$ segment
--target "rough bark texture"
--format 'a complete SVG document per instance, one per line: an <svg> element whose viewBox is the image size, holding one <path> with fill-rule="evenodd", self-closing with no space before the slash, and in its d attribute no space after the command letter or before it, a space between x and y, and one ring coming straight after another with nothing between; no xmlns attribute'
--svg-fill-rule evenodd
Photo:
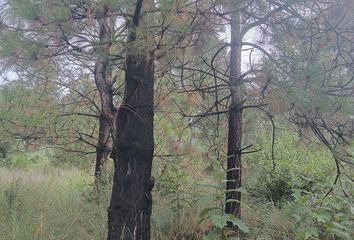
<svg viewBox="0 0 354 240"><path fill-rule="evenodd" d="M95 66L95 81L100 94L102 112L112 132L112 152L111 156L115 163L111 201L108 211L108 240L150 240L150 220L152 205L151 191L154 185L151 173L154 145L153 128L154 106L154 56L153 51L149 51L148 42L148 37L136 36L136 28L144 22L142 11L148 10L154 4L153 0L138 0L135 5L135 12L129 27L129 33L127 44L125 75L125 93L123 101L117 111L113 101L113 88L111 55L110 50L112 38L113 27L108 8L103 5L97 11L96 18L99 25L99 37L100 43L97 48L97 58ZM142 41L146 44L142 47L137 47Z"/></svg>
<svg viewBox="0 0 354 240"><path fill-rule="evenodd" d="M109 239L113 240L124 239L150 239L150 219L152 204L151 191L153 187L154 183L151 177L151 170L154 146L153 135L153 69L153 59L141 59L135 56L129 56L127 63L126 75L127 93L123 104L118 111L117 126L117 133L115 137L118 142L114 144L112 155L116 165L114 175L114 179L111 203L109 210Z"/></svg>
<svg viewBox="0 0 354 240"><path fill-rule="evenodd" d="M114 125L116 127L113 137L114 141L112 155L115 165L111 202L108 213L108 240L146 240L150 239L150 219L152 207L152 200L151 191L154 185L151 174L154 146L153 126L154 108L154 62L153 53L145 50L132 48L127 50L125 76L126 92L122 103L117 113ZM147 40L145 39L137 39L134 29L139 25L139 21L141 17L142 1L137 0L136 9L132 22L131 31L127 45L134 46L134 42Z"/></svg>
<svg viewBox="0 0 354 240"><path fill-rule="evenodd" d="M241 187L241 178L242 172L241 153L242 131L242 113L243 91L240 77L241 73L241 40L242 42L240 31L240 17L239 12L236 11L231 13L231 17L230 24L231 28L230 61L230 81L231 103L229 107L229 112L228 121L229 127L228 138L227 161L227 167L226 200L225 213L234 215L239 218L241 217L241 211L240 207L241 203L241 192L236 190ZM239 232L238 228L230 223L231 227L237 232Z"/></svg>
<svg viewBox="0 0 354 240"><path fill-rule="evenodd" d="M100 114L99 119L99 133L97 146L96 151L96 155L95 176L95 181L96 185L100 184L103 177L104 177L105 171L105 165L107 161L110 151L109 141L110 129L108 122L103 114Z"/></svg>

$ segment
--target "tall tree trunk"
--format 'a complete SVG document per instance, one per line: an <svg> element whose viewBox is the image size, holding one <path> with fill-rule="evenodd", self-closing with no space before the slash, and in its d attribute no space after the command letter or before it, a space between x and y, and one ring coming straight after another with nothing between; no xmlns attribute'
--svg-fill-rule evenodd
<svg viewBox="0 0 354 240"><path fill-rule="evenodd" d="M104 114L101 113L99 117L99 133L97 146L96 151L96 155L95 176L95 181L97 188L102 182L103 178L105 174L105 167L108 157L110 153L109 139L110 133L110 128L109 124L104 115Z"/></svg>
<svg viewBox="0 0 354 240"><path fill-rule="evenodd" d="M123 104L118 111L116 139L117 141L113 147L113 158L115 162L115 167L113 187L111 203L109 210L109 239L113 240L125 239L144 240L150 239L150 219L152 204L151 191L153 187L154 183L151 177L151 171L154 147L153 128L153 95L154 91L153 86L153 58L143 58L136 56L128 56L126 74L127 93Z"/></svg>
<svg viewBox="0 0 354 240"><path fill-rule="evenodd" d="M112 194L108 215L108 240L146 240L150 239L150 219L152 207L152 200L151 191L154 185L154 181L151 174L154 146L153 126L154 110L154 59L153 52L145 49L137 49L134 46L138 41L146 41L146 46L149 42L145 39L137 38L135 31L140 21L143 4L143 0L137 0L135 13L133 18L130 35L128 39L128 46L133 46L127 49L126 60L125 79L126 89L125 96L116 116L112 157L115 163L115 167Z"/></svg>
<svg viewBox="0 0 354 240"><path fill-rule="evenodd" d="M113 83L112 74L111 51L113 27L111 23L111 19L108 17L109 7L103 4L97 9L96 18L99 25L99 43L97 46L96 52L98 56L95 64L94 75L96 86L100 93L101 105L101 112L99 118L99 136L97 148L95 175L95 182L97 187L99 187L104 167L110 151L108 145L109 137L110 133L113 129L113 123L116 110L113 101Z"/></svg>
<svg viewBox="0 0 354 240"><path fill-rule="evenodd" d="M110 22L109 10L104 4L97 11L96 18L99 24L99 31L100 43L97 48L98 57L95 66L95 82L100 93L102 112L109 124L112 132L112 157L115 163L111 201L108 212L108 240L150 240L150 219L152 207L152 200L151 193L154 183L151 173L154 145L153 128L154 106L154 53L149 48L148 33L146 37L137 37L136 32L140 22L144 23L142 19L143 0L137 0L134 15L129 29L130 31L127 42L125 77L125 95L123 101L118 110L114 107L113 96L112 65L110 58L110 51L114 20ZM149 8L154 5L154 0L144 0L144 8ZM141 42L145 43L143 48Z"/></svg>
<svg viewBox="0 0 354 240"><path fill-rule="evenodd" d="M240 14L238 10L234 10L230 15L231 36L230 51L230 81L231 103L229 107L228 124L228 138L227 161L227 172L226 195L226 199L225 214L231 214L239 218L241 217L241 192L237 189L241 187L242 164L241 159L242 126L242 110L243 94L242 83L240 78L241 72L241 48L242 42L240 31ZM237 232L239 232L238 226L230 226ZM230 9L235 9L231 2Z"/></svg>

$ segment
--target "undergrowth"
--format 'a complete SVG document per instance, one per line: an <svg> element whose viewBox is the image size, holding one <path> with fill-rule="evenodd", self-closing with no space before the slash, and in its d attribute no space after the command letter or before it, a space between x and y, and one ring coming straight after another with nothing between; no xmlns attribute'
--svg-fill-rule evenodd
<svg viewBox="0 0 354 240"><path fill-rule="evenodd" d="M353 186L351 182L343 180L342 184L350 197L345 197L340 186L336 186L332 193L326 198L322 198L330 187L334 171L330 154L314 144L305 146L293 133L284 132L279 135L276 144L276 167L273 171L269 142L260 135L258 141L263 149L250 157L245 157L244 178L244 188L236 190L242 192L242 220L223 214L225 181L222 168L205 171L205 167L209 165L191 158L165 160L155 167L154 174L156 182L153 192L153 205L151 233L152 240L200 240L235 239L226 225L230 221L240 227L243 239L273 240L294 239L353 240L354 205L352 200ZM88 239L97 240L107 238L107 208L109 203L111 186L108 180L98 194L94 185L94 180L90 170L64 166L58 167L50 163L50 157L44 152L37 153L13 154L4 160L0 169L0 240L45 240L49 239L80 240Z"/></svg>

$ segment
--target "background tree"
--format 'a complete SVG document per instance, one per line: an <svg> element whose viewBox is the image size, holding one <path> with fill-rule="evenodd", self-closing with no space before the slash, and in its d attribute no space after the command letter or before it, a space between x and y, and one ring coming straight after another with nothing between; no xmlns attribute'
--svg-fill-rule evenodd
<svg viewBox="0 0 354 240"><path fill-rule="evenodd" d="M70 92L75 94L83 100L92 104L95 113L101 110L96 108L96 100L92 99L81 92L83 86L76 88L81 85L74 82L87 77L87 72L92 70L92 59L88 58L81 50L81 48L86 49L92 47L93 42L85 38L80 38L72 43L69 42L79 36L73 32L82 25L86 15L80 15L86 8L90 8L90 1L76 5L69 1L65 3L59 4L52 2L45 2L44 4L20 1L11 1L4 5L3 15L2 48L3 57L6 57L8 65L12 65L8 72L16 72L18 76L42 83L55 84L62 92L61 100L70 99L65 97L65 92ZM110 150L108 139L107 125L102 120L101 133L96 138L90 133L77 131L76 136L70 135L77 139L67 139L58 144L63 149L75 151L72 147L68 147L68 142L73 144L78 140L87 143L89 146L97 149L96 153L97 166L94 175L99 176L101 171L101 167L109 154ZM76 109L72 103L63 103L63 111L62 116L68 116L67 109ZM96 114L99 119L99 114L83 112L78 111L76 115L92 117ZM51 76L48 78L42 74L46 71L51 71ZM9 17L23 22L8 21ZM86 39L90 45L83 46L82 44ZM15 34L17 37L17 42L11 42ZM69 21L77 23L70 26ZM47 10L53 8L53 12ZM86 21L86 27L88 27L88 22ZM57 130L63 132L62 128ZM96 139L96 144L92 141ZM79 47L75 48L76 43ZM86 32L87 28L82 30ZM54 78L54 71L56 74Z"/></svg>
<svg viewBox="0 0 354 240"><path fill-rule="evenodd" d="M229 163L227 168L226 205L225 212L240 217L241 192L237 188L241 187L241 153L248 153L254 150L248 150L252 145L241 146L242 133L242 109L259 109L270 121L273 129L272 136L272 149L274 149L275 126L274 116L276 112L273 107L277 105L283 107L284 102L279 101L280 98L272 97L271 93L277 86L276 80L279 74L288 79L283 81L296 86L301 86L301 81L298 82L299 72L294 72L295 67L291 57L285 54L280 58L275 49L278 43L289 46L289 42L277 41L277 36L294 36L293 24L297 22L301 31L309 33L307 37L298 35L296 39L309 42L309 49L313 48L315 43L313 36L319 37L322 43L321 48L326 45L322 39L332 34L330 29L319 31L324 34L314 34L319 18L326 18L326 11L333 6L331 3L318 1L305 2L281 1L260 1L256 2L239 1L226 3L222 6L216 4L212 11L207 13L218 19L218 23L230 26L231 41L223 44L214 52L214 57L204 58L200 55L196 56L195 61L186 63L184 68L200 74L204 73L215 78L215 82L208 82L202 79L199 84L193 84L194 89L189 89L188 92L197 91L215 94L215 102L208 107L200 114L185 114L183 115L197 118L215 116L217 123L220 115L229 112L228 121L229 143L227 157ZM231 96L224 92L225 83L229 87ZM274 150L272 150L272 156L270 160L276 165ZM307 62L311 68L315 67L316 62ZM297 103L302 105L304 98L298 98ZM274 70L267 69L267 64L272 64ZM316 127L313 132L315 136L319 136ZM194 65L199 57L201 65ZM309 102L312 110L317 108ZM335 141L336 137L332 134L331 138ZM287 98L290 94L284 94L283 97ZM213 20L208 23L213 27ZM303 51L300 56L307 56ZM300 126L301 122L293 122ZM288 84L286 89L291 89ZM307 110L301 109L302 113ZM339 123L339 118L335 122ZM237 226L233 227L237 231ZM223 39L218 40L222 43ZM230 47L229 51L225 50Z"/></svg>

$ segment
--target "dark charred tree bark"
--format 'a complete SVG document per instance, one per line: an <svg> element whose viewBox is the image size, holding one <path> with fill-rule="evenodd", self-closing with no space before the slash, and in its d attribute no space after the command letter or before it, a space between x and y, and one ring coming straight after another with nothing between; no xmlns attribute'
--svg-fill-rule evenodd
<svg viewBox="0 0 354 240"><path fill-rule="evenodd" d="M108 122L103 114L101 113L99 117L99 132L98 141L96 149L96 155L95 176L95 181L96 185L100 184L105 174L105 166L110 153L109 138L110 140L110 127Z"/></svg>
<svg viewBox="0 0 354 240"><path fill-rule="evenodd" d="M127 44L125 75L125 93L123 101L118 110L114 107L113 93L112 66L110 58L111 35L113 26L109 18L109 10L103 6L96 18L100 28L100 46L97 51L99 55L95 67L95 81L100 93L102 111L111 128L113 144L111 156L115 163L111 201L108 211L108 240L150 240L150 220L152 205L151 191L154 185L151 173L154 145L153 128L154 106L154 56L147 46L137 48L138 43L146 41L145 37L137 37L136 29L142 21L143 0L137 0L134 15L129 28L129 34Z"/></svg>
<svg viewBox="0 0 354 240"><path fill-rule="evenodd" d="M231 36L230 51L230 83L231 103L229 107L228 120L228 138L227 161L227 172L226 195L226 199L225 214L231 214L239 218L241 217L241 192L237 189L241 187L242 164L241 159L242 126L242 112L243 94L242 83L240 78L241 72L241 54L242 40L240 30L240 15L238 11L233 11L230 15ZM237 232L239 232L238 226L234 226L230 223L229 225ZM234 5L231 9L235 9Z"/></svg>
<svg viewBox="0 0 354 240"><path fill-rule="evenodd" d="M118 112L118 116L116 124L117 128L112 156L115 162L115 167L113 187L111 203L109 210L109 239L115 240L122 239L150 239L150 219L152 204L151 191L154 185L153 179L151 177L151 171L154 147L153 128L153 117L154 113L153 96L154 91L153 86L154 77L153 62L153 56L138 56L129 54L127 57L126 74L126 95L123 103Z"/></svg>
<svg viewBox="0 0 354 240"><path fill-rule="evenodd" d="M150 239L150 220L152 205L151 191L154 185L154 181L151 177L151 171L154 147L153 126L154 106L153 102L154 86L154 64L152 55L145 56L129 52L126 61L126 75L125 79L126 87L126 94L118 113L116 124L115 141L112 155L115 162L115 167L113 187L108 223L109 227L109 235L108 239L112 240L125 239L139 240L138 239L146 240ZM131 37L130 41L136 41L135 37ZM137 26L138 21L134 22Z"/></svg>

